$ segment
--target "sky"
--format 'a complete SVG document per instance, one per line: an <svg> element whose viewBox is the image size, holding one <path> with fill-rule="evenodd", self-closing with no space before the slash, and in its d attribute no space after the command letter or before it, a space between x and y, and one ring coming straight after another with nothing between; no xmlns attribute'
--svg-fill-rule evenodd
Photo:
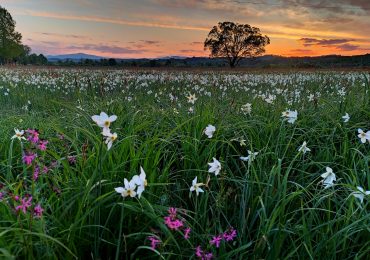
<svg viewBox="0 0 370 260"><path fill-rule="evenodd" d="M23 36L23 43L29 45L34 53L49 55L76 53L86 53L105 57L126 58L152 58L168 56L209 56L209 51L204 50L203 43L212 27L223 21L230 21L260 28L262 34L269 36L271 42L266 49L266 54L289 56L314 56L335 54L344 55L353 55L370 53L370 0L212 0L1 0L0 5L8 10L16 22L16 28Z"/></svg>

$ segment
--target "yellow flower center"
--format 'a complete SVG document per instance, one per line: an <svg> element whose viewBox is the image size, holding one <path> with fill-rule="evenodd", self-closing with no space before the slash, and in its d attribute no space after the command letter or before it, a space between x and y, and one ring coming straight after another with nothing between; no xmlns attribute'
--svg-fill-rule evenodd
<svg viewBox="0 0 370 260"><path fill-rule="evenodd" d="M108 127L110 126L110 121L105 121L104 124L107 128Z"/></svg>

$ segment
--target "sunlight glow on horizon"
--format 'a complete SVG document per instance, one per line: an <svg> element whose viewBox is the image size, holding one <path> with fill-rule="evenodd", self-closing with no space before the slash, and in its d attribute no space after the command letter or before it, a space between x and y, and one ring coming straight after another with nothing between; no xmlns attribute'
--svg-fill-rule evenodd
<svg viewBox="0 0 370 260"><path fill-rule="evenodd" d="M315 56L336 54L343 55L354 55L370 53L370 6L363 6L363 1L349 0L341 0L346 5L337 5L335 10L326 7L334 7L332 1L322 1L330 5L290 6L291 1L280 1L281 5L259 5L230 1L204 0L200 1L190 0L186 2L175 0L144 0L130 1L108 0L103 5L94 0L59 1L55 0L35 0L33 4L25 0L4 0L2 6L8 9L17 23L16 29L23 34L23 42L31 47L34 52L49 55L76 53L86 53L105 57L124 58L154 58L166 56L201 56L208 57L209 52L203 50L203 43L210 29L220 21L231 21L249 24L260 28L262 33L270 37L272 43L266 47L266 54L289 56ZM278 2L269 0L269 4Z"/></svg>

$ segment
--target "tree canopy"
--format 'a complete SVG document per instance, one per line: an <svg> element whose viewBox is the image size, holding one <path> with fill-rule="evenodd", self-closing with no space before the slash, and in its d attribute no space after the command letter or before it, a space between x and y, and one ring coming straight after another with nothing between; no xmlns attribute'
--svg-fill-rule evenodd
<svg viewBox="0 0 370 260"><path fill-rule="evenodd" d="M0 60L7 62L23 55L27 55L30 51L30 47L22 45L22 35L18 32L15 31L15 22L12 17L10 13L4 8L0 6Z"/></svg>
<svg viewBox="0 0 370 260"><path fill-rule="evenodd" d="M227 58L230 66L233 67L237 66L242 59L248 57L255 57L265 52L265 46L270 43L269 37L262 35L259 28L253 27L247 24L241 24L230 22L220 22L218 25L213 27L209 33L204 43L205 50L209 49L211 52L210 56L213 57Z"/></svg>

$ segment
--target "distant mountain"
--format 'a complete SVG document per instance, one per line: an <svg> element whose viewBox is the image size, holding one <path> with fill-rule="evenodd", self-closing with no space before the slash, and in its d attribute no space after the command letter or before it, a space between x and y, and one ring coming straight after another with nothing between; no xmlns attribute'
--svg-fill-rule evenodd
<svg viewBox="0 0 370 260"><path fill-rule="evenodd" d="M63 61L68 60L79 61L84 59L97 60L105 59L105 57L104 57L93 55L82 53L74 53L76 54L71 54L53 55L48 55L47 57L48 61L52 61L51 62L60 60Z"/></svg>
<svg viewBox="0 0 370 260"><path fill-rule="evenodd" d="M186 59L190 57L184 56L165 56L164 57L154 58L156 59L160 59L158 60L164 59L162 60L173 59L179 59L177 60Z"/></svg>
<svg viewBox="0 0 370 260"><path fill-rule="evenodd" d="M75 54L71 54L47 56L49 62L54 63L61 61L71 60L77 65L86 65L83 60L92 60L87 65L98 66L103 66L142 67L228 67L227 60L220 58L198 57L172 56L167 56L156 58L115 58L116 65L113 65L109 62L107 57L103 57L81 53L77 53ZM370 54L365 54L363 55L346 56L336 55L330 55L310 57L287 57L275 55L266 55L254 58L248 58L241 60L239 67L258 68L345 68L359 68L370 67Z"/></svg>

